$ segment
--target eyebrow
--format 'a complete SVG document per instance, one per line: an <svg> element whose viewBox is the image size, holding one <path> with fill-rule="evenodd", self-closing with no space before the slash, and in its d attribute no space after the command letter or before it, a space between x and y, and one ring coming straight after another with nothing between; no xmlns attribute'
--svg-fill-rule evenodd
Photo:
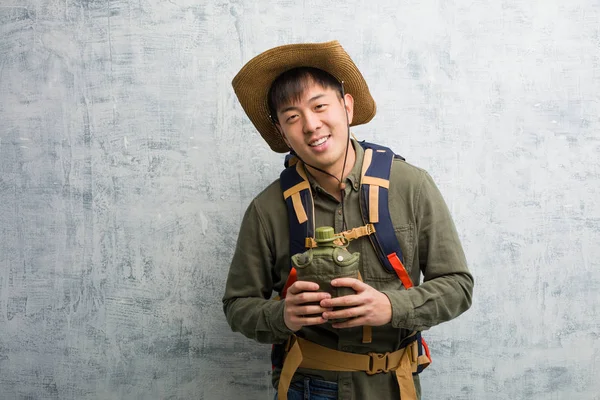
<svg viewBox="0 0 600 400"><path fill-rule="evenodd" d="M298 109L298 107L291 105L293 106L289 106L279 111L280 113L284 113L290 111ZM325 93L321 93L314 96L308 100L309 103L314 101L320 98L325 96Z"/></svg>

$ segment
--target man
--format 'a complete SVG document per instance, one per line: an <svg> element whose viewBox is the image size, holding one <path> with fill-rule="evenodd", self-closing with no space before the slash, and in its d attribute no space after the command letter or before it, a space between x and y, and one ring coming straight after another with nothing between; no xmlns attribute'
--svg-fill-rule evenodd
<svg viewBox="0 0 600 400"><path fill-rule="evenodd" d="M470 307L473 284L454 225L441 195L428 173L394 157L387 184L388 202L381 206L389 210L394 238L400 246L403 262L396 263L405 275L384 268L373 239L379 232L350 241L347 250L360 253L360 279L342 278L331 281L332 287L351 287L357 294L334 298L315 283L292 279L290 271L290 232L296 217L306 211L288 208L281 181L276 180L252 201L243 219L223 298L224 310L231 328L261 343L273 343L275 353L282 349L286 351L284 364L274 356L273 382L280 399L420 399L420 386L417 372L416 333L456 317ZM233 79L233 87L244 110L266 142L276 152L292 152L300 163L293 168L306 177L314 207L314 226L332 226L338 233L365 225L360 199L365 159L371 159L374 153L350 137L349 127L370 121L375 114L375 103L360 72L339 43L335 42L288 45L268 50L248 62ZM271 299L273 291L285 296L283 300Z"/></svg>

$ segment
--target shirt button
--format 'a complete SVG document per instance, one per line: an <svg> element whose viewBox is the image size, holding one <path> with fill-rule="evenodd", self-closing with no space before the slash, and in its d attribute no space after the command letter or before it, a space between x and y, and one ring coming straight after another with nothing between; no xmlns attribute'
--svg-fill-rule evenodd
<svg viewBox="0 0 600 400"><path fill-rule="evenodd" d="M359 185L359 183L357 182L354 183L354 188L357 189L358 189Z"/></svg>
<svg viewBox="0 0 600 400"><path fill-rule="evenodd" d="M342 215L342 209L339 209L338 212L339 215Z"/></svg>

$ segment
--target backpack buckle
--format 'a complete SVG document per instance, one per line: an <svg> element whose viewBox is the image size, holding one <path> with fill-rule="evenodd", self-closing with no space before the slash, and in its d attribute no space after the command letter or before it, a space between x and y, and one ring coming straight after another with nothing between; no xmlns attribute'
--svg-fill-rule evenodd
<svg viewBox="0 0 600 400"><path fill-rule="evenodd" d="M376 230L374 224L370 223L366 225L367 235L370 235L376 232Z"/></svg>
<svg viewBox="0 0 600 400"><path fill-rule="evenodd" d="M388 363L388 357L390 353L389 352L383 353L377 353L372 352L368 353L369 358L370 356L368 370L366 371L367 375L373 375L379 373L385 372L386 373L390 371Z"/></svg>

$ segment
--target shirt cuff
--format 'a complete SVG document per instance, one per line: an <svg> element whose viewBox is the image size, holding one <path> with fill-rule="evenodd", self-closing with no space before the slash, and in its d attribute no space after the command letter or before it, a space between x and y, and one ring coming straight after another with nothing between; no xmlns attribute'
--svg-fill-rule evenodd
<svg viewBox="0 0 600 400"><path fill-rule="evenodd" d="M410 295L409 290L399 290L381 291L387 296L390 301L392 309L392 318L391 323L394 328L412 329L411 326L414 325L414 306Z"/></svg>
<svg viewBox="0 0 600 400"><path fill-rule="evenodd" d="M285 307L284 300L273 300L278 303L271 309L272 316L271 321L271 327L273 331L274 335L277 340L284 341L288 339L290 335L294 334L294 331L290 330L285 323L284 317L284 313Z"/></svg>

